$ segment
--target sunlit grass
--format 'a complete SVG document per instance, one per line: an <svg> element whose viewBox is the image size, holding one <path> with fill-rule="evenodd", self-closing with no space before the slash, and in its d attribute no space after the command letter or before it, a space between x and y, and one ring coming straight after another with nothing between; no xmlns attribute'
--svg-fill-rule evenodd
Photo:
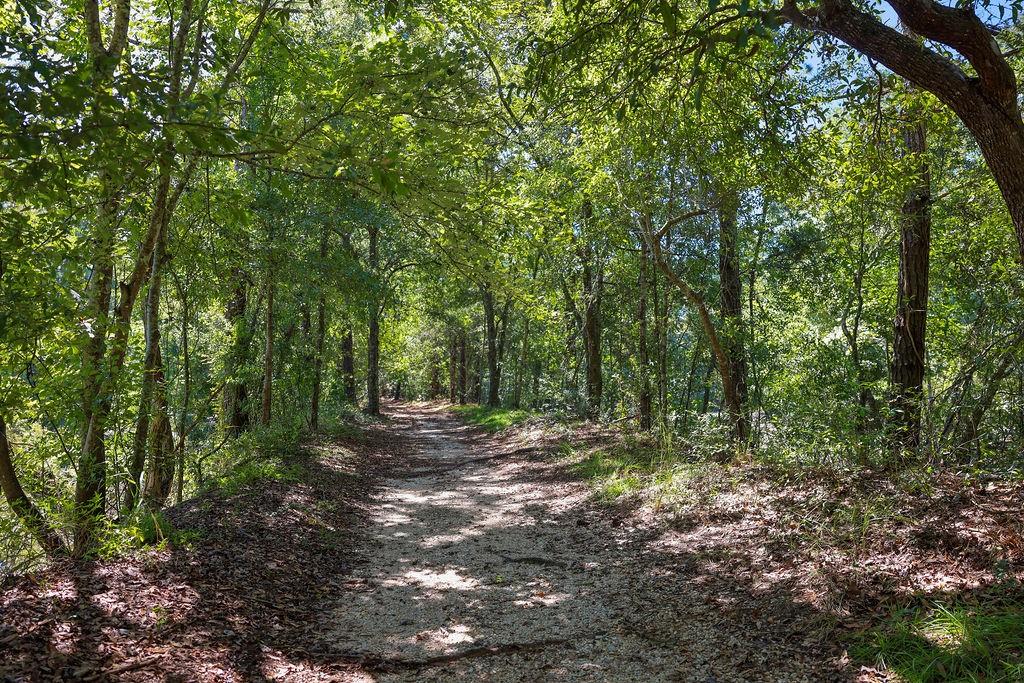
<svg viewBox="0 0 1024 683"><path fill-rule="evenodd" d="M975 605L937 603L899 611L883 624L860 635L851 649L851 653L856 659L897 676L908 683L957 682L1007 682L1024 680L1024 605L1018 600L1001 600Z"/></svg>
<svg viewBox="0 0 1024 683"><path fill-rule="evenodd" d="M648 490L656 505L682 488L682 480L690 481L692 466L663 451L653 440L628 437L613 445L595 450L573 465L573 469L591 484L598 499L609 502ZM574 451L569 447L565 455L576 458Z"/></svg>
<svg viewBox="0 0 1024 683"><path fill-rule="evenodd" d="M452 410L465 420L475 425L480 426L490 431L497 432L524 422L530 417L530 412L523 410L498 407L496 408L475 404L453 406Z"/></svg>

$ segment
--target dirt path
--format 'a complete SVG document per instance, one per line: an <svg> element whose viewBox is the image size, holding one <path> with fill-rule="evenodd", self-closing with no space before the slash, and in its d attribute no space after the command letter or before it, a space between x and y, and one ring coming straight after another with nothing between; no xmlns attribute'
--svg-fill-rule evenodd
<svg viewBox="0 0 1024 683"><path fill-rule="evenodd" d="M662 557L650 548L652 532L626 526L589 506L585 487L567 477L560 467L513 444L475 434L439 407L403 405L391 407L392 429L410 451L373 499L357 551L363 558L323 617L324 635L317 651L364 659L366 669L350 674L346 680L413 681L433 680L544 681L818 681L842 679L828 655L815 654L797 633L771 626L772 616L735 607L738 599L689 570L686 557Z"/></svg>
<svg viewBox="0 0 1024 683"><path fill-rule="evenodd" d="M587 488L542 450L467 428L441 406L394 404L387 407L389 420L368 429L364 439L319 440L288 459L295 477L255 480L236 490L214 490L167 512L174 524L200 539L77 566L57 565L0 590L0 681L287 681L291 682L438 681L690 681L701 683L853 680L851 673L837 669L838 648L825 646L806 626L817 616L781 581L764 581L764 571L741 570L752 551L741 544L723 552L661 544L665 530L628 512L600 508L589 502Z"/></svg>

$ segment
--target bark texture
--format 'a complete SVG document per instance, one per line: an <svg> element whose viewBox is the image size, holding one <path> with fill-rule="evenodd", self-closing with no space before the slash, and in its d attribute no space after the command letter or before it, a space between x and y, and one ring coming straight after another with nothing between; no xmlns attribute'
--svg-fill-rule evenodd
<svg viewBox="0 0 1024 683"><path fill-rule="evenodd" d="M722 331L722 347L726 357L727 370L736 405L729 403L733 423L734 437L737 443L745 443L749 436L748 382L742 311L742 283L740 273L738 251L738 223L739 195L733 190L727 189L719 192L718 202L720 311Z"/></svg>
<svg viewBox="0 0 1024 683"><path fill-rule="evenodd" d="M895 448L913 450L919 446L921 437L921 416L925 370L925 340L929 286L929 265L931 218L930 201L930 170L926 156L927 152L926 130L923 123L919 122L904 130L904 140L907 152L912 158L913 169L911 181L902 209L896 314L894 324L893 355L890 371L892 391L891 407L893 414L893 444Z"/></svg>

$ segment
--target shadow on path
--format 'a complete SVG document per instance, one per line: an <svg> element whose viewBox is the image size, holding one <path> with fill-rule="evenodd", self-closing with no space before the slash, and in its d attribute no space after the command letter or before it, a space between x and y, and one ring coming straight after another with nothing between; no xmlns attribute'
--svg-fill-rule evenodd
<svg viewBox="0 0 1024 683"><path fill-rule="evenodd" d="M633 528L589 503L587 488L542 453L462 425L439 405L389 404L387 421L369 428L361 441L320 440L296 460L303 473L298 482L260 482L232 496L205 495L168 513L175 525L203 532L195 548L175 548L78 568L58 567L22 581L0 595L0 680L250 681L255 680L318 681L806 681L853 680L836 647L816 640L810 627L820 616L779 583L751 609L748 597L759 593L746 577L703 573L700 554L655 551L652 529Z"/></svg>

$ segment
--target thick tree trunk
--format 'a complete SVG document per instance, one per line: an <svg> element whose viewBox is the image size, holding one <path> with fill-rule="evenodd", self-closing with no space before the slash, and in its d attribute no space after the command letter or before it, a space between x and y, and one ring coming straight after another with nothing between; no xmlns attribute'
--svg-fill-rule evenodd
<svg viewBox="0 0 1024 683"><path fill-rule="evenodd" d="M990 28L977 15L972 6L950 6L928 0L886 0L898 16L907 35L881 22L876 15L865 11L849 0L821 0L816 8L801 10L794 0L784 0L782 14L796 26L831 35L885 66L918 87L933 94L956 114L975 139L1002 194L1015 228L1019 260L1024 263L1024 125L1021 118L1016 75ZM966 60L974 70L972 74L941 52L925 44L920 37L946 46Z"/></svg>
<svg viewBox="0 0 1024 683"><path fill-rule="evenodd" d="M747 380L747 369L742 314L742 289L738 253L738 225L739 195L731 189L720 192L718 209L719 233L720 308L722 331L722 345L726 358L728 375L735 394L736 405L728 404L733 425L735 442L742 444L749 439L749 422Z"/></svg>
<svg viewBox="0 0 1024 683"><path fill-rule="evenodd" d="M4 417L0 415L0 488L12 510L47 554L52 556L66 553L66 548L63 541L25 492L21 485L13 463L13 457Z"/></svg>
<svg viewBox="0 0 1024 683"><path fill-rule="evenodd" d="M379 325L380 305L375 294L371 296L368 305L367 375L367 405L366 412L371 415L380 415L379 355L380 333ZM371 223L368 227L369 240L368 263L371 272L374 277L378 277L378 250L379 228Z"/></svg>
<svg viewBox="0 0 1024 683"><path fill-rule="evenodd" d="M979 115L963 122L974 135L1002 194L1015 228L1015 233L1018 245L1018 260L1024 264L1024 127L1018 114L1016 118L1008 118L999 108L989 107L987 111L979 112Z"/></svg>
<svg viewBox="0 0 1024 683"><path fill-rule="evenodd" d="M914 169L910 187L902 207L897 302L894 326L893 358L890 368L892 391L891 404L893 415L893 446L898 449L915 450L920 443L921 415L925 369L925 338L927 314L931 216L930 205L930 171L927 159L926 129L921 121L904 130L904 139L908 154L913 156Z"/></svg>

